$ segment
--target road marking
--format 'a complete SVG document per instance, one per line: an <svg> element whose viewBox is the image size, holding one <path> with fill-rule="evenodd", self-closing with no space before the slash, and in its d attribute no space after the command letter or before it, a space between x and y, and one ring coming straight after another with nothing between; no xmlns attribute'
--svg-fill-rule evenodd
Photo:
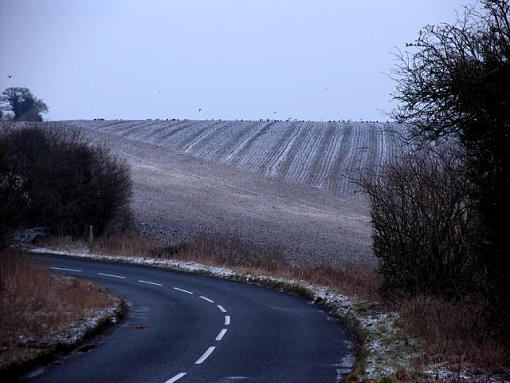
<svg viewBox="0 0 510 383"><path fill-rule="evenodd" d="M215 347L209 347L205 352L195 363L196 364L202 364L211 354L214 351Z"/></svg>
<svg viewBox="0 0 510 383"><path fill-rule="evenodd" d="M186 375L186 373L184 372L182 372L180 373L166 381L165 383L174 383L178 381L180 379Z"/></svg>
<svg viewBox="0 0 510 383"><path fill-rule="evenodd" d="M218 308L221 312L226 313L227 311L223 306L219 305L217 305Z"/></svg>
<svg viewBox="0 0 510 383"><path fill-rule="evenodd" d="M214 301L208 298L203 296L200 296L198 297L210 303L214 303Z"/></svg>
<svg viewBox="0 0 510 383"><path fill-rule="evenodd" d="M223 337L227 331L227 329L225 328L223 329L222 329L219 333L216 338L216 341L221 341Z"/></svg>
<svg viewBox="0 0 510 383"><path fill-rule="evenodd" d="M173 287L173 289L181 292L193 295L193 292L183 289L175 287Z"/></svg>
<svg viewBox="0 0 510 383"><path fill-rule="evenodd" d="M226 326L230 325L230 317L231 316L227 315L226 314L225 319L224 325Z"/></svg>
<svg viewBox="0 0 510 383"><path fill-rule="evenodd" d="M157 286L161 286L160 287L164 285L158 283L142 280L138 280L139 283L143 283Z"/></svg>
<svg viewBox="0 0 510 383"><path fill-rule="evenodd" d="M83 272L80 270L67 268L51 267L50 267L51 269L56 270L64 271L77 272Z"/></svg>
<svg viewBox="0 0 510 383"><path fill-rule="evenodd" d="M122 276L115 275L111 274L101 273L97 273L98 275L107 277L111 277L121 279L126 279L126 277Z"/></svg>

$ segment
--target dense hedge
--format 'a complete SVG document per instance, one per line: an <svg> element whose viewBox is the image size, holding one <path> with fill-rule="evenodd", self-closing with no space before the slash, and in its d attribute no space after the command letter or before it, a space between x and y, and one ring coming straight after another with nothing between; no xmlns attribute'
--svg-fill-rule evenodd
<svg viewBox="0 0 510 383"><path fill-rule="evenodd" d="M131 193L131 184L129 170L126 164L113 156L104 146L92 145L76 130L60 125L44 124L25 127L4 127L0 132L0 199L2 203L0 214L2 219L0 233L21 226L45 226L54 234L78 237L86 235L89 225L93 225L95 234L101 234L116 213L128 205Z"/></svg>
<svg viewBox="0 0 510 383"><path fill-rule="evenodd" d="M383 287L386 295L396 297L412 297L422 295L431 295L449 299L457 299L468 294L479 292L485 282L485 276L479 262L477 244L479 228L476 209L470 197L471 185L461 156L451 149L433 149L429 147L404 155L400 159L385 165L380 173L365 176L362 183L365 190L370 197L374 253L380 260L379 266L384 280Z"/></svg>

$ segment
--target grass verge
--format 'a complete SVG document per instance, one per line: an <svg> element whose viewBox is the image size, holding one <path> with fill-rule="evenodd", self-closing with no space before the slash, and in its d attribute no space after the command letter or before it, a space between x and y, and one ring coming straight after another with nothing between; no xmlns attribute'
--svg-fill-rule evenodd
<svg viewBox="0 0 510 383"><path fill-rule="evenodd" d="M54 274L44 267L31 261L20 252L9 250L1 250L0 258L0 379L13 378L27 369L52 358L59 352L67 350L80 343L88 336L118 319L123 310L123 303L118 297L112 296L96 285L75 279Z"/></svg>

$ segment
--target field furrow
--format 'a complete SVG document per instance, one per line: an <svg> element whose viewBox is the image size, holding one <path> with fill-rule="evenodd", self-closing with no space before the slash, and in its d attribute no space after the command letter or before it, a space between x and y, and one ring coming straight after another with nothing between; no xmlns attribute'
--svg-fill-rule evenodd
<svg viewBox="0 0 510 383"><path fill-rule="evenodd" d="M262 135L263 135L278 123L274 121L266 124L255 130L250 134L243 138L239 145L237 145L233 152L228 159L228 163L235 166L238 165L245 156L250 150L255 141Z"/></svg>
<svg viewBox="0 0 510 383"><path fill-rule="evenodd" d="M214 161L224 162L228 162L228 157L235 153L234 152L233 148L237 147L241 143L243 142L243 138L253 132L258 130L256 126L262 126L263 123L251 121L247 123L239 126L232 127L232 131L221 141L215 142L216 148L214 152L207 158Z"/></svg>
<svg viewBox="0 0 510 383"><path fill-rule="evenodd" d="M383 163L394 158L402 152L401 136L407 128L397 124L385 123L327 122L281 121L201 121L185 120L101 121L76 121L72 123L77 126L148 143L191 155L206 160L224 164L240 169L316 188L330 191L337 195L353 195L358 188L355 182L359 175L369 171L377 172Z"/></svg>

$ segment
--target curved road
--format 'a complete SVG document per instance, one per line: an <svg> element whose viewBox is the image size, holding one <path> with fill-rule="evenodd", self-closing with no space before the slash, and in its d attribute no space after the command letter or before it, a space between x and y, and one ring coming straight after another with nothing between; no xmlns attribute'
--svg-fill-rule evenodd
<svg viewBox="0 0 510 383"><path fill-rule="evenodd" d="M352 338L348 330L332 318L319 306L311 304L305 300L270 289L207 277L173 272L159 269L128 265L111 264L50 256L37 258L58 272L93 281L122 296L130 305L127 319L108 335L92 339L90 345L32 374L26 381L33 382L150 382L158 383L225 382L237 381L258 382L339 382L342 375L349 372L349 362L352 358Z"/></svg>

